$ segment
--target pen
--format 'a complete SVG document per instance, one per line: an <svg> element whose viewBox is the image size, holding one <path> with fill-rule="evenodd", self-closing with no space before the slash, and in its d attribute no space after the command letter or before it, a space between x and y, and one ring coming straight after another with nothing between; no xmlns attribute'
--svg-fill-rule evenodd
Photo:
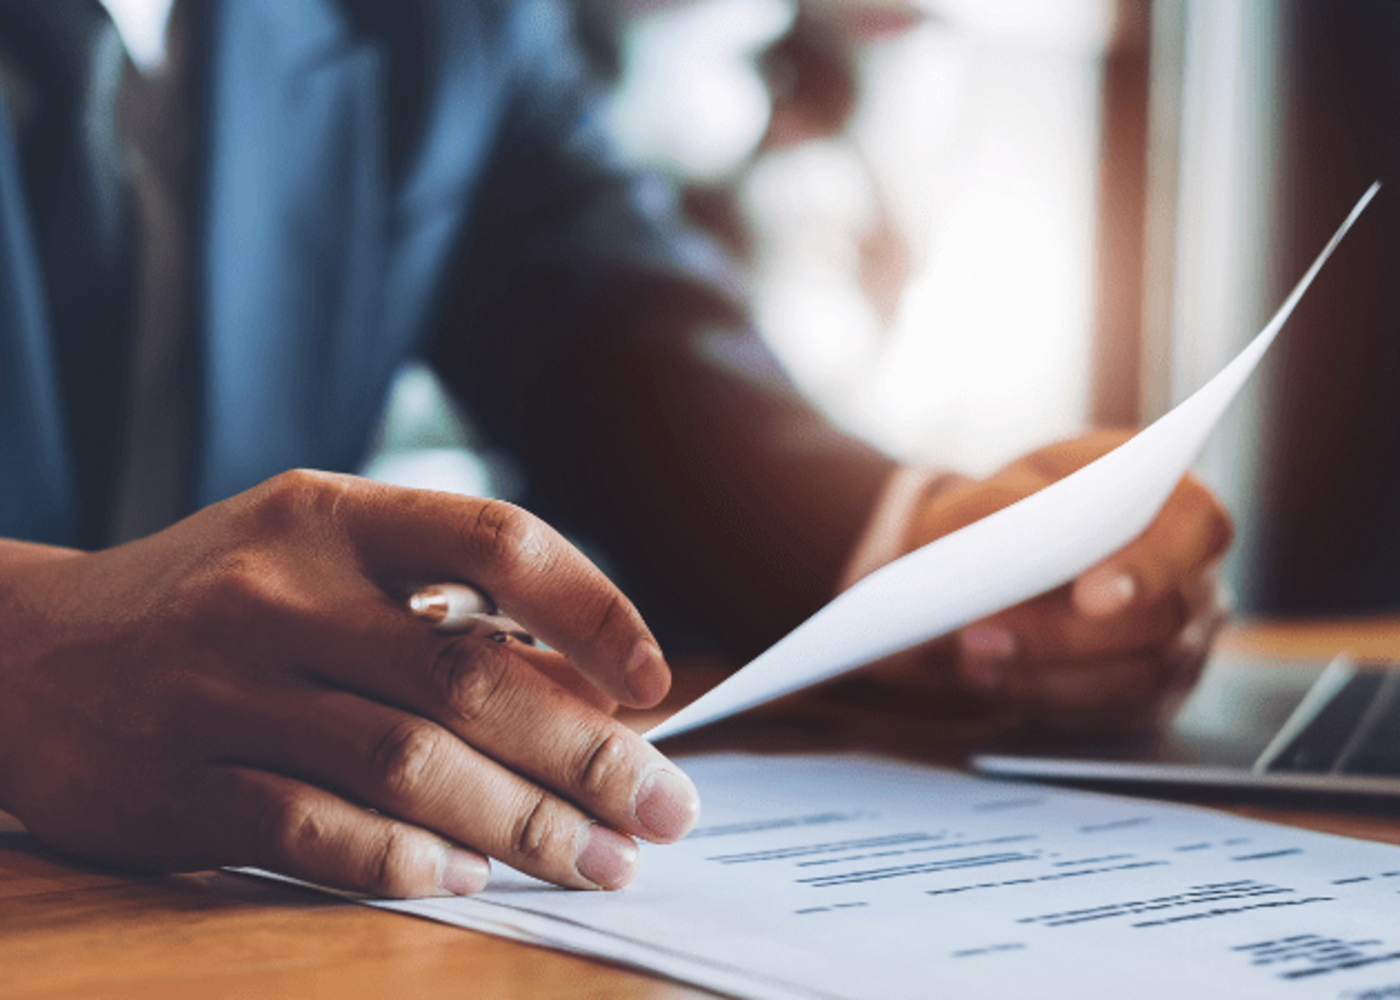
<svg viewBox="0 0 1400 1000"><path fill-rule="evenodd" d="M529 645L535 645L535 638L512 619L498 614L494 605L481 590L469 585L458 583L440 583L421 588L410 596L407 603L411 613L441 632L462 632L482 628L488 630L488 638L499 643L512 638Z"/></svg>

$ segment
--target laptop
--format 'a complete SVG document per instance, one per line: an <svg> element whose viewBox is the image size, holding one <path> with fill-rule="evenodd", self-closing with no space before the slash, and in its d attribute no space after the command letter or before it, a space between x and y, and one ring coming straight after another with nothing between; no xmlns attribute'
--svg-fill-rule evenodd
<svg viewBox="0 0 1400 1000"><path fill-rule="evenodd" d="M1094 785L1178 786L1184 789L1222 789L1400 798L1400 661L1355 660L1342 655L1330 662L1254 659L1226 655L1210 661L1197 687L1170 720L1156 733L1114 739L1047 744L1013 734L971 758L972 769L991 775Z"/></svg>

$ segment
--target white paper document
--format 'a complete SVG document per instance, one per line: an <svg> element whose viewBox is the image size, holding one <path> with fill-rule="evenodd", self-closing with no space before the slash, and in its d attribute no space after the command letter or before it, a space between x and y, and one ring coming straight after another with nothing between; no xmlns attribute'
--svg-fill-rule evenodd
<svg viewBox="0 0 1400 1000"><path fill-rule="evenodd" d="M617 894L559 890L504 868L480 897L371 904L630 965L742 997L922 998L995 1000L1220 997L1236 1000L1356 1000L1400 997L1400 848L1301 831L1186 806L986 780L930 768L855 756L761 757L722 755L682 761L704 795L705 819L683 843L645 849L635 884Z"/></svg>
<svg viewBox="0 0 1400 1000"><path fill-rule="evenodd" d="M1116 450L1022 501L928 545L867 576L726 681L649 732L652 741L704 725L949 632L1070 581L1135 538L1150 524L1337 244L1380 188L1376 183L1365 194L1268 324L1231 363L1198 391Z"/></svg>

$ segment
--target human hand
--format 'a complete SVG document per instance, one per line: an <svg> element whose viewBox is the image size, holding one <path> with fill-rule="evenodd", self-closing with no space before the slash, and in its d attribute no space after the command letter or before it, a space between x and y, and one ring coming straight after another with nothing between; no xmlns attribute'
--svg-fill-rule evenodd
<svg viewBox="0 0 1400 1000"><path fill-rule="evenodd" d="M1152 720L1173 697L1189 689L1199 675L1211 643L1226 617L1212 570L1233 534L1229 516L1206 487L1190 474L1180 482L1163 509L1140 537L1069 584L962 629L951 643L943 642L923 651L925 663L967 691L981 695L1010 722L1026 720L1055 729L1090 730L1134 728ZM1099 431L1034 451L985 480L961 482L935 495L918 510L907 543L912 549L983 518L1075 471L1132 437L1129 431Z"/></svg>
<svg viewBox="0 0 1400 1000"><path fill-rule="evenodd" d="M546 880L574 888L619 888L633 876L637 837L665 843L683 836L699 814L695 788L672 763L609 715L616 701L651 707L666 694L670 674L654 640L631 603L592 564L541 521L506 503L395 488L345 476L288 473L141 541L93 554L18 545L0 546L0 806L18 815L34 835L60 850L155 872L250 864L327 885L384 896L462 894L486 885L490 856ZM445 635L409 611L405 601L422 583L468 580L557 654L478 629Z"/></svg>

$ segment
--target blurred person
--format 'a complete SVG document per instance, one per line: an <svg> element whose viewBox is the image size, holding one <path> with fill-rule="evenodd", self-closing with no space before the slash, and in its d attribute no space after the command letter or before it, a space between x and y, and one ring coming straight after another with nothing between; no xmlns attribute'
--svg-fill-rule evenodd
<svg viewBox="0 0 1400 1000"><path fill-rule="evenodd" d="M1118 444L1125 434L1105 431L1037 451L984 481L897 464L829 427L790 387L747 326L742 284L721 253L678 222L669 190L614 158L563 8L543 0L188 0L171 14L164 66L143 74L128 64L96 0L0 0L0 536L0 679L0 805L58 850L151 871L252 864L337 887L390 896L472 893L487 884L490 857L566 887L618 888L634 874L637 838L671 842L695 823L699 797L680 769L610 716L616 705L655 706L669 689L669 666L636 605L552 526L597 539L649 613L691 623L740 659L766 646L864 572L1037 490ZM931 700L962 689L1009 716L1080 728L1145 719L1195 677L1220 616L1209 571L1229 541L1229 519L1206 490L1188 477L1144 536L1073 583L882 668L889 684ZM426 357L495 444L514 452L528 472L527 505L392 487L333 472L357 467L394 370L413 356Z"/></svg>

